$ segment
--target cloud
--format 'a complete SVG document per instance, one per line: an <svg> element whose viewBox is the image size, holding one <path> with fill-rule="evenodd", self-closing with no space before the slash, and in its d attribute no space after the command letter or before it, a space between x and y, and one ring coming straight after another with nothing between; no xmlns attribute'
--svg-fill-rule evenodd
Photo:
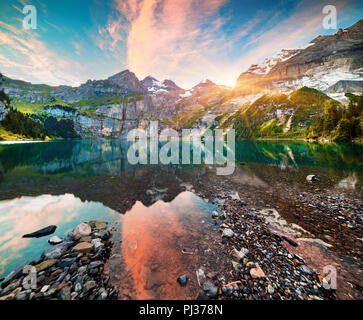
<svg viewBox="0 0 363 320"><path fill-rule="evenodd" d="M213 68L213 64L205 57L211 53L210 48L214 39L226 20L218 15L218 11L227 0L141 0L135 1L129 0L125 1L117 0L115 5L118 15L113 15L106 26L99 29L99 37L95 40L99 48L115 52L125 45L127 49L127 66L141 78L151 74L156 77L163 78L167 77L174 79L181 85L189 86L192 81L198 81L205 68Z"/></svg>
<svg viewBox="0 0 363 320"><path fill-rule="evenodd" d="M44 42L40 41L37 37L37 33L16 28L5 23L0 22L0 36L1 54L0 58L1 64L1 72L8 76L36 83L46 83L52 85L66 84L71 85L76 85L80 84L84 73L84 69L79 63L61 56L48 48Z"/></svg>

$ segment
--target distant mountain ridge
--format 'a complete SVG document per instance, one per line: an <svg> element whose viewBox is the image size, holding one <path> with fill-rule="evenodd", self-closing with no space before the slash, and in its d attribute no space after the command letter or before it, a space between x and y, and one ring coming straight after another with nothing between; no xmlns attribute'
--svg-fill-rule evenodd
<svg viewBox="0 0 363 320"><path fill-rule="evenodd" d="M235 114L249 110L248 115L253 118L261 115L261 111L266 109L265 101L271 100L274 110L269 121L274 117L287 133L295 126L287 125L288 118L295 119L291 112L299 106L289 100L295 91L304 96L317 95L315 91L299 90L306 87L324 92L330 98L347 103L346 93L361 94L363 90L363 19L350 27L328 36L321 36L316 38L303 48L293 49L282 49L277 55L266 59L261 63L252 65L240 75L234 88L218 85L207 79L187 90L180 87L170 79L161 81L150 75L141 80L131 70L124 70L103 80L89 80L77 87L65 86L51 86L26 82L5 77L5 81L2 85L11 99L12 106L40 121L46 121L46 117L71 120L74 125L74 130L83 138L89 137L122 136L131 128L147 126L148 120L159 120L162 125L179 129L183 127L194 127L207 128L218 124L227 129L227 124L232 121ZM303 115L312 118L317 114L313 109ZM1 118L6 114L4 107L0 105ZM257 108L255 113L251 113L251 106ZM227 122L222 125L218 119L224 121L228 118ZM262 103L258 109L256 103ZM318 109L322 112L322 104Z"/></svg>

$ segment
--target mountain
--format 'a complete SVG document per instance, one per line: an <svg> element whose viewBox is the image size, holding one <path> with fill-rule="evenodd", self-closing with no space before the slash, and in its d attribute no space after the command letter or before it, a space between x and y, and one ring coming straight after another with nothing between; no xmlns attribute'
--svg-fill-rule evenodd
<svg viewBox="0 0 363 320"><path fill-rule="evenodd" d="M165 80L161 82L154 78L150 76L144 78L141 82L142 87L149 93L153 93L168 92L176 90L177 91L184 91L183 89L176 85L173 81L169 80Z"/></svg>
<svg viewBox="0 0 363 320"><path fill-rule="evenodd" d="M236 91L247 93L255 92L266 89L272 89L286 92L290 92L304 86L311 87L325 92L339 81L362 81L363 51L363 19L352 26L344 30L340 29L336 34L324 36L320 36L314 39L304 49L288 50L283 50L275 57L265 60L261 65L252 65L247 71L242 73L239 77L236 84ZM362 90L358 88L358 92Z"/></svg>
<svg viewBox="0 0 363 320"><path fill-rule="evenodd" d="M26 82L5 77L2 86L11 99L11 105L44 125L53 135L91 137L124 137L131 128L147 126L150 120L159 120L160 127L167 126L177 129L188 128L238 128L238 137L281 137L304 137L315 120L323 115L325 109L333 105L338 108L341 116L351 99L362 93L363 49L363 19L350 27L331 35L317 37L304 47L296 49L283 49L276 55L250 67L240 75L234 88L217 84L207 79L186 90L180 87L169 79L161 81L150 75L141 80L130 70L125 70L102 80L89 80L77 87L65 86L51 86ZM0 103L0 117L4 118L6 111L4 105Z"/></svg>

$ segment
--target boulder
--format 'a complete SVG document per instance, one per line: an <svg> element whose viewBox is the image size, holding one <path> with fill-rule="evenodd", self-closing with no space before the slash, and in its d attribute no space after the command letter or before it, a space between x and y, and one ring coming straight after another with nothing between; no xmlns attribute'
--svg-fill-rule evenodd
<svg viewBox="0 0 363 320"><path fill-rule="evenodd" d="M94 247L95 246L91 243L85 242L80 242L74 247L73 247L72 251L80 253L87 253L91 251Z"/></svg>
<svg viewBox="0 0 363 320"><path fill-rule="evenodd" d="M105 222L95 221L91 221L88 223L91 227L91 228L100 230L108 228L107 227L107 223Z"/></svg>
<svg viewBox="0 0 363 320"><path fill-rule="evenodd" d="M39 230L32 233L23 235L22 237L25 238L37 238L52 234L53 233L54 233L57 227L54 225L50 225L52 226L49 226Z"/></svg>
<svg viewBox="0 0 363 320"><path fill-rule="evenodd" d="M46 260L36 265L35 266L37 272L39 272L49 268L56 264L59 260L57 259L48 259L50 260Z"/></svg>
<svg viewBox="0 0 363 320"><path fill-rule="evenodd" d="M72 246L73 244L73 242L63 242L59 244L49 248L44 251L41 256L43 260L56 259L57 259L68 250L68 248Z"/></svg>
<svg viewBox="0 0 363 320"><path fill-rule="evenodd" d="M92 230L89 224L85 223L81 223L75 228L74 233L76 237L78 235L82 237L85 236L89 236L91 234Z"/></svg>

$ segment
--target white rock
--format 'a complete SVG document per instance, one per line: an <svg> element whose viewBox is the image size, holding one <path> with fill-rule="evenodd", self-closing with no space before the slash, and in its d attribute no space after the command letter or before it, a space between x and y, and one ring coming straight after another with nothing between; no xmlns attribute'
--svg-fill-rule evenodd
<svg viewBox="0 0 363 320"><path fill-rule="evenodd" d="M234 233L231 229L227 228L223 230L222 237L225 237L230 238L234 236Z"/></svg>
<svg viewBox="0 0 363 320"><path fill-rule="evenodd" d="M53 244L51 245L56 245L62 242L63 240L63 239L57 236L52 236L52 237L48 239L48 243Z"/></svg>
<svg viewBox="0 0 363 320"><path fill-rule="evenodd" d="M87 224L85 223L81 223L75 228L74 233L76 235L86 236L90 235L92 231L91 227Z"/></svg>

